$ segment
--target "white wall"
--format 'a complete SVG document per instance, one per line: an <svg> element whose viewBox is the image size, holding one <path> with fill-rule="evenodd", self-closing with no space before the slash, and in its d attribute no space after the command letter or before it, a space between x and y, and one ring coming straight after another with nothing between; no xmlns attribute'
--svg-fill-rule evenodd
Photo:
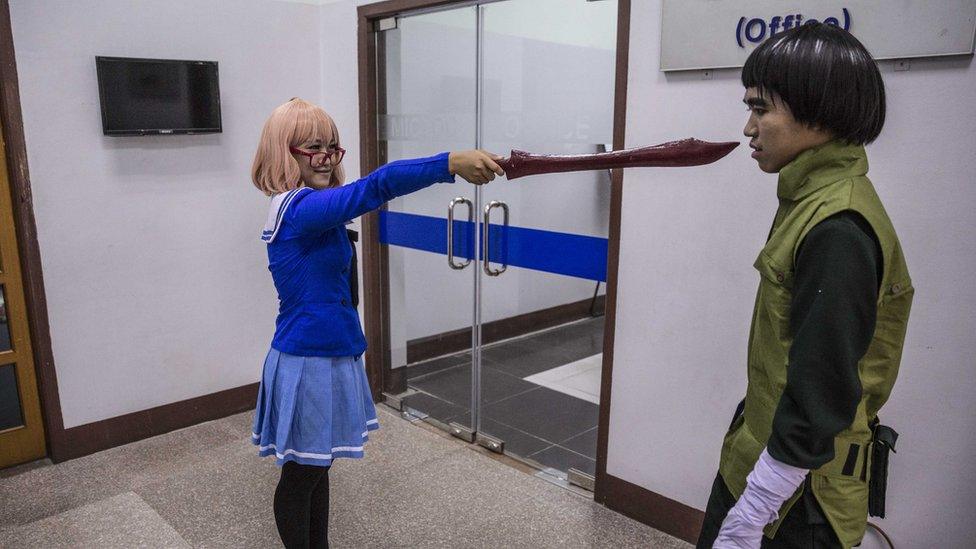
<svg viewBox="0 0 976 549"><path fill-rule="evenodd" d="M65 428L256 382L273 332L277 303L259 233L266 217L267 199L250 184L249 171L261 126L274 107L295 95L319 102L321 93L319 5L263 0L193 0L126 2L103 0L76 2L12 0L10 6L32 187L54 355ZM218 60L224 132L220 134L189 136L103 137L94 59L95 55Z"/></svg>
<svg viewBox="0 0 976 549"><path fill-rule="evenodd" d="M758 275L751 266L764 241L776 207L775 176L761 174L743 147L714 165L694 169L634 170L625 175L608 464L608 473L702 510L717 469L722 436L745 386L746 341ZM973 374L976 294L971 278L976 267L976 69L968 59L912 60L910 72L895 72L890 62L881 64L888 91L888 118L882 138L868 148L872 178L900 235L917 290L899 380L881 417L901 433L898 453L891 458L887 520L871 519L891 534L896 545L908 547L966 547L976 538L970 503L976 496L976 436L976 378ZM736 71L716 71L712 80L703 80L701 73L666 75L658 71L661 1L633 1L626 144L634 146L691 136L712 140L741 140L746 113L740 102L743 91ZM881 545L871 537L864 547Z"/></svg>

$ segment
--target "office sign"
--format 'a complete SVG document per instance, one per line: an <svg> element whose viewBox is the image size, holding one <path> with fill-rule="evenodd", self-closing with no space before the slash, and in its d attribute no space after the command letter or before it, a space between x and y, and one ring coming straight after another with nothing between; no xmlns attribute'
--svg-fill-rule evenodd
<svg viewBox="0 0 976 549"><path fill-rule="evenodd" d="M864 44L876 59L898 59L973 54L976 35L976 0L827 0L805 1L761 0L663 0L661 63L661 71L741 67L753 49L768 38L791 28L816 21L841 27L851 32Z"/></svg>

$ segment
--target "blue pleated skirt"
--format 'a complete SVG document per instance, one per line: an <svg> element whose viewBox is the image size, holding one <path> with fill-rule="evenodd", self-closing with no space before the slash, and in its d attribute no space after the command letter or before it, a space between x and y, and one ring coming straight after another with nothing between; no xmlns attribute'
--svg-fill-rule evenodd
<svg viewBox="0 0 976 549"><path fill-rule="evenodd" d="M305 465L329 466L336 457L361 458L364 454L364 444L368 438L368 432L379 428L378 422L362 360L351 357L306 357L287 354L271 348L266 358L258 396L252 438L252 442L259 447L259 456L274 455L279 466L290 460Z"/></svg>

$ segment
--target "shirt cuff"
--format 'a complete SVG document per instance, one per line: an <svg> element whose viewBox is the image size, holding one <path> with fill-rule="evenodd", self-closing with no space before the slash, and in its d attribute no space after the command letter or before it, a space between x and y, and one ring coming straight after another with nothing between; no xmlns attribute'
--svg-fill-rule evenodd
<svg viewBox="0 0 976 549"><path fill-rule="evenodd" d="M455 183L455 176L449 172L449 158L450 152L443 152L433 157L440 165L441 172L438 176L438 182Z"/></svg>

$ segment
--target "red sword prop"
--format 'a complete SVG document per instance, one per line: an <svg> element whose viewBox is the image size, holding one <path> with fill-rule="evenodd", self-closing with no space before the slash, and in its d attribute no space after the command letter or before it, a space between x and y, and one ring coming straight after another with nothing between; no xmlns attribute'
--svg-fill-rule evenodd
<svg viewBox="0 0 976 549"><path fill-rule="evenodd" d="M691 138L651 146L603 153L568 155L551 155L533 154L518 150L512 150L510 156L497 162L506 173L506 177L510 180L529 175L577 171L638 167L672 167L705 165L719 160L738 146L738 142L713 143Z"/></svg>

